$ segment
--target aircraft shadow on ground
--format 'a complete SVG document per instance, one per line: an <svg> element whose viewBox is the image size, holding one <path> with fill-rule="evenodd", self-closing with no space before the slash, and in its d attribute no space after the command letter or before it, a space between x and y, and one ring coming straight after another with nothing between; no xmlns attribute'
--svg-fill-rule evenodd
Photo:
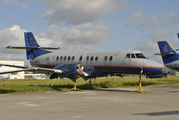
<svg viewBox="0 0 179 120"><path fill-rule="evenodd" d="M171 93L175 93L179 92L179 91L168 91Z"/></svg>
<svg viewBox="0 0 179 120"><path fill-rule="evenodd" d="M169 88L175 88L179 89L179 85L164 85L166 86L162 86L160 87Z"/></svg>
<svg viewBox="0 0 179 120"><path fill-rule="evenodd" d="M133 91L127 90L119 90L107 89L90 89L88 90L100 91L104 91L117 92L131 92Z"/></svg>
<svg viewBox="0 0 179 120"><path fill-rule="evenodd" d="M102 87L101 89L89 88L90 87L86 84L82 85L79 85L76 87L82 90L89 90L102 91L109 91L114 92L112 91L117 92L133 92L129 90L121 90L109 89L105 89L107 87L104 87L104 89ZM69 89L73 88L75 86L68 84L70 85L55 85L51 88L58 91L59 91L64 88Z"/></svg>
<svg viewBox="0 0 179 120"><path fill-rule="evenodd" d="M160 116L171 115L175 115L179 114L179 110L175 110L177 111L172 111L158 112L146 113L134 114L135 115L140 115L153 116Z"/></svg>
<svg viewBox="0 0 179 120"><path fill-rule="evenodd" d="M112 88L110 89L111 88L107 89L106 88L108 87L103 86L104 88L97 89L93 88L89 88L89 85L87 84L82 84L84 85L79 85L76 87L82 90L91 90L100 91L104 91L119 92L133 92L130 90L117 90ZM65 89L63 88L70 89L74 87L74 86L70 84L65 84L67 85L54 85L53 84L52 89L59 91L61 91L61 89Z"/></svg>

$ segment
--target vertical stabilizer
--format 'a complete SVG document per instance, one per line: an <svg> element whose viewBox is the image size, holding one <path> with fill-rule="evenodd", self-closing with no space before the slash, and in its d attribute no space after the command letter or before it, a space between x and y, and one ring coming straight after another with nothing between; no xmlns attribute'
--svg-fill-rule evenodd
<svg viewBox="0 0 179 120"><path fill-rule="evenodd" d="M179 60L179 56L170 46L166 41L158 41L158 45L161 53L164 64L167 64L173 62L177 60Z"/></svg>
<svg viewBox="0 0 179 120"><path fill-rule="evenodd" d="M179 33L177 33L178 38L179 40Z"/></svg>
<svg viewBox="0 0 179 120"><path fill-rule="evenodd" d="M25 43L26 47L38 47L35 49L27 49L26 52L27 60L30 59L32 59L39 56L44 54L51 53L51 51L43 50L38 44L32 32L25 32L24 35L25 39Z"/></svg>

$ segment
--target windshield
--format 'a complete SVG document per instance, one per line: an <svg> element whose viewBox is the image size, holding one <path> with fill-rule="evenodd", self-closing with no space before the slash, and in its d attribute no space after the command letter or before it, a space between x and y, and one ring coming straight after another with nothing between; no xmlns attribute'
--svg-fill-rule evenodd
<svg viewBox="0 0 179 120"><path fill-rule="evenodd" d="M135 54L137 58L147 58L141 53L137 53Z"/></svg>

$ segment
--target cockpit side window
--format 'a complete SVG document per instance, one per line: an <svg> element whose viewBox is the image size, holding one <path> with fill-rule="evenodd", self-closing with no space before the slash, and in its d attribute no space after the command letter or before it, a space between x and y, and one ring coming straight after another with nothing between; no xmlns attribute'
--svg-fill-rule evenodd
<svg viewBox="0 0 179 120"><path fill-rule="evenodd" d="M126 58L130 58L130 54L126 54Z"/></svg>
<svg viewBox="0 0 179 120"><path fill-rule="evenodd" d="M141 53L137 53L135 54L137 58L142 58L146 59L146 57Z"/></svg>
<svg viewBox="0 0 179 120"><path fill-rule="evenodd" d="M135 58L135 55L133 54L131 54L131 58Z"/></svg>

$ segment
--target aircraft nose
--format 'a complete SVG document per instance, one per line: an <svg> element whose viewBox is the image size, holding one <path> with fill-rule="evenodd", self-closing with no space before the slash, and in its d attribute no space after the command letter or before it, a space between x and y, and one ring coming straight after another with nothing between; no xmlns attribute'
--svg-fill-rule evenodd
<svg viewBox="0 0 179 120"><path fill-rule="evenodd" d="M163 66L162 71L163 76L167 76L171 71L168 67L164 67Z"/></svg>

